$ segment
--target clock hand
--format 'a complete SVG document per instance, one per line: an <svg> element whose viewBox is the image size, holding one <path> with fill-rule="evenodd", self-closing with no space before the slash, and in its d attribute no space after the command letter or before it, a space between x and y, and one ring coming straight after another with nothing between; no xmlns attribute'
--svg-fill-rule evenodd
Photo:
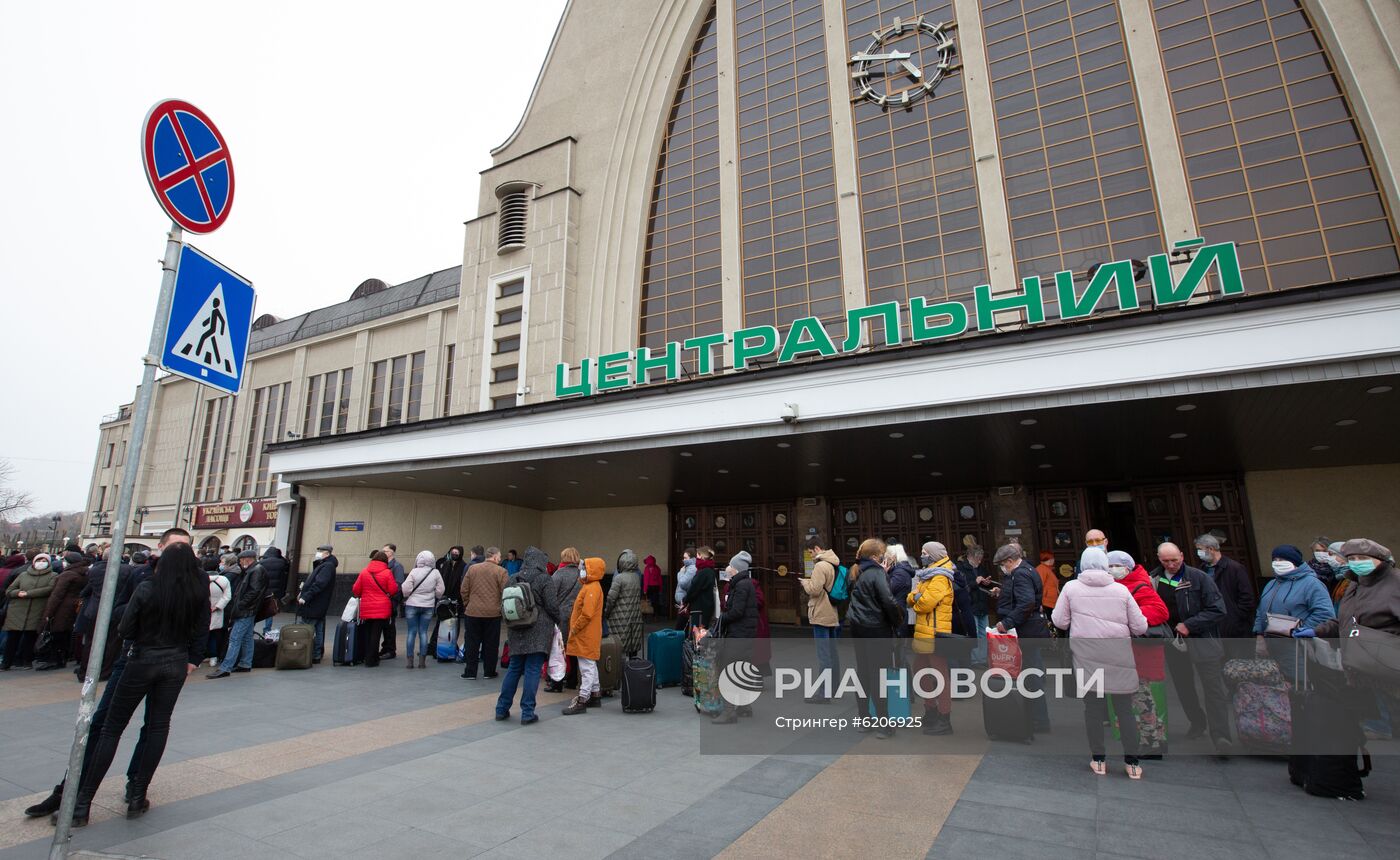
<svg viewBox="0 0 1400 860"><path fill-rule="evenodd" d="M917 81L922 79L922 71L907 60L902 60L901 64L908 72L913 79Z"/></svg>
<svg viewBox="0 0 1400 860"><path fill-rule="evenodd" d="M901 61L910 59L912 54L897 51L893 51L887 54L869 54L864 52L855 54L852 58L852 62L883 60L890 61Z"/></svg>

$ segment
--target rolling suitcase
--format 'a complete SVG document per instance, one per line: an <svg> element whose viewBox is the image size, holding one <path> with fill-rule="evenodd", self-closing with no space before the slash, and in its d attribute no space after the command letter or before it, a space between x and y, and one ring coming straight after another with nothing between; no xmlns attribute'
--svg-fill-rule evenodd
<svg viewBox="0 0 1400 860"><path fill-rule="evenodd" d="M1030 700L1012 691L999 698L983 695L982 702L984 729L989 739L1019 742L1028 744L1033 741L1033 728L1030 704Z"/></svg>
<svg viewBox="0 0 1400 860"><path fill-rule="evenodd" d="M622 709L626 712L648 712L654 709L656 702L656 670L652 661L638 658L631 658L624 661L620 692Z"/></svg>
<svg viewBox="0 0 1400 860"><path fill-rule="evenodd" d="M271 668L275 667L278 648L278 643L264 637L260 634L255 633L253 643L253 653L252 668Z"/></svg>
<svg viewBox="0 0 1400 860"><path fill-rule="evenodd" d="M681 669L681 682L683 696L694 696L693 675L693 666L696 648L695 640L687 632L684 636L681 653L682 664Z"/></svg>
<svg viewBox="0 0 1400 860"><path fill-rule="evenodd" d="M276 648L275 669L309 669L312 664L312 655L314 636L314 627L306 624L289 624L280 629Z"/></svg>
<svg viewBox="0 0 1400 860"><path fill-rule="evenodd" d="M1236 715L1238 737L1247 748L1260 752L1287 752L1291 741L1291 706L1288 688L1248 682L1241 682L1233 695L1233 705Z"/></svg>
<svg viewBox="0 0 1400 860"><path fill-rule="evenodd" d="M620 642L616 637L606 636L601 640L600 655L597 665L600 690L606 692L617 690L621 686L623 659Z"/></svg>
<svg viewBox="0 0 1400 860"><path fill-rule="evenodd" d="M891 688L886 688L886 706L888 719L902 718L907 719L912 715L910 698L907 684L911 683L912 673L906 673L905 685L901 685L899 689ZM876 701L872 694L868 707L869 715L873 718L877 716ZM890 669L890 680L894 678L894 669Z"/></svg>
<svg viewBox="0 0 1400 860"><path fill-rule="evenodd" d="M363 663L362 644L362 637L359 624L353 621L349 622L342 621L337 625L334 638L332 659L334 665L357 665Z"/></svg>
<svg viewBox="0 0 1400 860"><path fill-rule="evenodd" d="M684 676L682 650L686 632L679 630L667 629L653 632L647 637L646 656L655 666L656 687L664 687L682 685Z"/></svg>

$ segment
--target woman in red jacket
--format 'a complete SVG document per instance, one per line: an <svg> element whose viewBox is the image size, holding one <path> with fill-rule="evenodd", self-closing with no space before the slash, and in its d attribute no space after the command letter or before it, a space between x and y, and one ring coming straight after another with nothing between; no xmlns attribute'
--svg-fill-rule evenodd
<svg viewBox="0 0 1400 860"><path fill-rule="evenodd" d="M397 588L393 574L387 564L387 555L377 549L370 555L371 561L359 574L352 588L353 596L360 598L359 617L362 628L356 635L362 637L367 646L364 652L364 666L369 667L379 666L378 644L383 626L391 616L392 610L391 596Z"/></svg>
<svg viewBox="0 0 1400 860"><path fill-rule="evenodd" d="M1140 686L1132 698L1138 730L1141 758L1160 758L1166 744L1165 648L1167 640L1147 638L1133 641L1133 650ZM1110 574L1127 588L1145 617L1150 628L1167 622L1169 615L1168 608L1159 595L1146 570L1126 552L1113 551L1108 554Z"/></svg>

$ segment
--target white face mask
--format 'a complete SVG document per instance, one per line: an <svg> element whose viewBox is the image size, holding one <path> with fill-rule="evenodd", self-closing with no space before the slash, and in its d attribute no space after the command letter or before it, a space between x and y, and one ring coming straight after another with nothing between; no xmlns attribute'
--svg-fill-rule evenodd
<svg viewBox="0 0 1400 860"><path fill-rule="evenodd" d="M320 560L324 558L324 552L317 552L313 555L315 560Z"/></svg>
<svg viewBox="0 0 1400 860"><path fill-rule="evenodd" d="M37 571L46 571L49 567L49 562L45 561L37 561L32 564L33 569Z"/></svg>
<svg viewBox="0 0 1400 860"><path fill-rule="evenodd" d="M1208 551L1204 549L1197 549L1197 554L1200 559L1204 561L1210 561L1210 556Z"/></svg>
<svg viewBox="0 0 1400 860"><path fill-rule="evenodd" d="M1115 580L1120 580L1126 577L1129 571L1124 565L1110 565L1108 571Z"/></svg>
<svg viewBox="0 0 1400 860"><path fill-rule="evenodd" d="M1297 568L1293 563L1285 560L1273 560L1271 566L1276 574L1285 574L1293 571Z"/></svg>
<svg viewBox="0 0 1400 860"><path fill-rule="evenodd" d="M585 569L579 569L579 578L584 581L587 577L587 573Z"/></svg>
<svg viewBox="0 0 1400 860"><path fill-rule="evenodd" d="M1330 553L1318 551L1313 553L1315 560L1321 563L1328 563L1331 559Z"/></svg>

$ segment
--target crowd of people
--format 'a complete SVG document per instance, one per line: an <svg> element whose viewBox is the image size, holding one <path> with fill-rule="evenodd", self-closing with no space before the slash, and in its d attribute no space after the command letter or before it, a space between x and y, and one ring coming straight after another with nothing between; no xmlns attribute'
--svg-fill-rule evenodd
<svg viewBox="0 0 1400 860"><path fill-rule="evenodd" d="M1309 558L1291 544L1273 548L1267 584L1256 595L1253 576L1208 533L1194 541L1195 563L1174 543L1159 544L1151 571L1092 528L1074 569L1041 552L1036 567L1014 540L991 553L967 544L955 559L940 541L926 542L912 559L903 546L872 538L861 542L849 569L821 536L809 537L810 569L799 577L820 668L840 673L839 639L852 636L860 688L856 714L872 714L878 739L894 735L880 671L902 661L946 677L953 662L988 667L987 635L1015 632L1025 667L1042 668L1054 640L1067 637L1075 666L1105 670L1102 689L1082 694L1091 770L1106 775L1105 727L1116 726L1128 777L1142 779L1143 763L1165 749L1165 683L1168 669L1192 740L1208 734L1218 755L1235 750L1224 664L1231 657L1274 660L1291 682L1297 678L1294 640L1327 637L1359 627L1400 636L1400 582L1390 550L1370 539L1313 541ZM110 548L69 546L57 559L43 551L10 555L0 565L3 624L0 670L61 668L71 659L84 678L103 581L114 564L118 575L108 654L99 673L109 681L92 721L74 823L82 825L135 707L146 701L146 721L127 773L128 815L142 815L185 676L207 658L215 680L251 670L258 620L267 634L279 609L294 607L299 622L314 627L312 663L321 663L340 563L330 543L317 547L311 572L289 598L289 564L277 547L196 556L184 529L168 529L155 550L122 558ZM604 637L612 637L629 658L642 652L646 615L659 613L663 578L654 557L623 551L613 564L566 546L554 561L543 551L454 546L441 557L425 549L405 571L393 544L385 544L354 577L352 613L365 643L364 666L396 658L398 616L407 622L405 669L425 669L428 657L461 663L463 680L496 679L505 668L495 706L495 719L508 720L518 697L521 725L536 723L537 691L577 690L561 713L575 716L601 706L605 696L598 665ZM724 631L728 660L747 659L766 667L768 626L765 596L748 551L735 554L721 567L711 547L686 548L673 596L679 627ZM1369 738L1390 737L1398 687L1369 679L1371 705L1355 714ZM949 684L922 702L924 734L953 733ZM1050 731L1046 697L1030 703L1033 731ZM733 725L753 710L725 703L713 722ZM35 817L56 811L62 782L50 797L26 811ZM822 706L835 701L829 687L805 701ZM1192 647L1162 647L1166 639Z"/></svg>

